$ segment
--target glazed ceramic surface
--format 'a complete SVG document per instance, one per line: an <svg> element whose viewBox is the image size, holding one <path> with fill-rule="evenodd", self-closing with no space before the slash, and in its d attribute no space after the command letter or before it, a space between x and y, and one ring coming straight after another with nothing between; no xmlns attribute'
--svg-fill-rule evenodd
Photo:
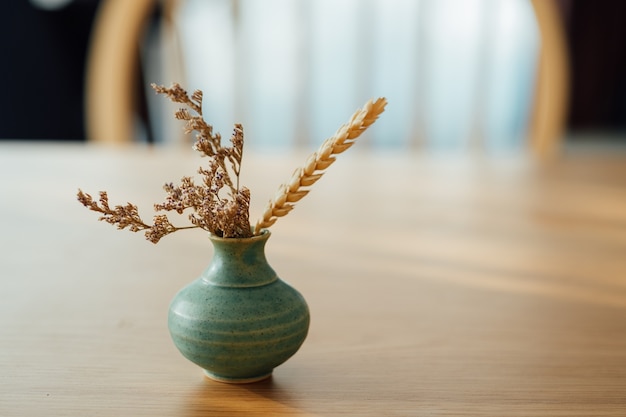
<svg viewBox="0 0 626 417"><path fill-rule="evenodd" d="M259 236L244 239L211 237L215 251L210 264L200 277L180 291L171 302L168 320L169 331L175 344L184 356L204 369L207 376L220 381L236 383L254 382L270 376L273 369L294 355L306 338L310 319L307 305L303 297L293 288L279 278L265 259L264 247L271 233L266 231Z"/></svg>

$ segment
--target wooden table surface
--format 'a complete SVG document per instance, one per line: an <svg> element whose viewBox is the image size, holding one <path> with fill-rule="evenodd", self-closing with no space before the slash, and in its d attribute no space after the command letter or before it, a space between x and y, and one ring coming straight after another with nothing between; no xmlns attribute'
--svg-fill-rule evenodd
<svg viewBox="0 0 626 417"><path fill-rule="evenodd" d="M201 231L178 232L154 246L138 234L114 230L74 200L77 187L93 193L106 188L113 203L137 202L149 219L152 204L163 199L162 184L193 173L203 160L187 149L132 147L116 149L82 145L2 143L0 153L0 416L277 416L626 416L626 154L568 153L555 162L539 164L524 157L470 157L351 152L344 154L293 212L273 226L266 254L275 271L307 298L312 316L310 335L299 352L263 383L235 386L206 380L199 369L181 356L170 341L166 321L168 304L178 289L197 277L211 259L211 245ZM256 218L275 190L304 159L304 153L266 154L250 152L244 158L244 182L253 190L252 218Z"/></svg>

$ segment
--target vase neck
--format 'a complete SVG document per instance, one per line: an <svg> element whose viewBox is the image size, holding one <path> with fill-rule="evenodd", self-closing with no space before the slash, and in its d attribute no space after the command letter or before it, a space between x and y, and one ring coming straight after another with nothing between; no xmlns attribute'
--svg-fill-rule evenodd
<svg viewBox="0 0 626 417"><path fill-rule="evenodd" d="M270 233L266 231L261 235L248 238L221 238L214 236L209 236L214 248L213 258L201 277L213 285L231 287L250 287L266 285L278 279L276 273L267 262L264 249Z"/></svg>

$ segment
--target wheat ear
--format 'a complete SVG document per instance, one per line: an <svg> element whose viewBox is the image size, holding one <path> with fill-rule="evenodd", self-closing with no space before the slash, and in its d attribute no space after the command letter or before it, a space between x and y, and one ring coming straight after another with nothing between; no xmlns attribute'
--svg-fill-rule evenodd
<svg viewBox="0 0 626 417"><path fill-rule="evenodd" d="M375 122L378 117L384 110L387 103L386 98L380 98L375 101L370 100L360 109L355 112L348 123L341 126L334 135L324 141L318 150L309 156L304 166L295 170L289 182L280 186L273 200L270 201L262 216L255 225L255 235L260 234L262 229L272 226L279 217L283 217L294 208L294 204L310 192L306 187L310 187L320 179L326 169L336 160L335 155L343 152L352 146L357 138L371 125Z"/></svg>

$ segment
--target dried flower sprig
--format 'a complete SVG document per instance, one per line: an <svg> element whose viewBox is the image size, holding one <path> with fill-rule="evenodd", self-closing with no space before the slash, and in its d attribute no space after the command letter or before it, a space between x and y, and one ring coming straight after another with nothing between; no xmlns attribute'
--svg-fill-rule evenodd
<svg viewBox="0 0 626 417"><path fill-rule="evenodd" d="M294 204L309 193L309 187L319 180L329 166L336 160L335 155L343 152L352 146L357 138L371 125L372 125L384 110L387 103L386 98L380 98L375 101L369 100L363 108L356 111L348 123L341 126L334 135L324 141L316 153L310 155L303 167L297 168L288 182L280 186L273 200L270 201L262 216L255 225L255 234L259 234L262 229L272 226L278 218L286 215L294 208Z"/></svg>
<svg viewBox="0 0 626 417"><path fill-rule="evenodd" d="M351 147L355 141L379 116L384 111L387 101L383 98L369 101L353 115L348 123L340 127L334 135L323 142L320 148L308 158L304 166L296 170L288 183L281 185L274 199L270 201L265 211L252 230L249 219L250 191L239 184L244 141L243 126L236 124L230 140L231 146L222 146L220 133L213 133L213 127L204 120L202 112L203 93L198 89L190 95L178 84L174 83L170 88L151 84L156 92L167 96L170 100L187 106L176 111L174 117L185 122L184 129L186 133L196 132L196 140L193 147L203 156L208 157L207 168L199 167L198 172L202 178L202 184L196 184L191 177L183 177L179 185L168 183L163 187L167 195L164 202L153 205L156 211L174 211L182 215L187 209L193 212L188 216L191 226L175 227L164 213L155 215L151 224L144 222L139 215L137 206L131 203L110 207L107 192L101 190L99 200L95 201L92 196L79 189L77 196L79 202L89 209L101 214L100 220L134 232L143 231L149 241L156 243L164 236L182 229L201 228L215 235L228 238L244 238L259 234L293 209L294 204L310 192L308 188L320 179L324 172L335 160L335 156Z"/></svg>
<svg viewBox="0 0 626 417"><path fill-rule="evenodd" d="M164 236L179 230L193 228L201 228L221 237L251 237L252 233L249 220L250 192L246 187L240 187L239 182L243 152L243 129L240 124L236 124L228 147L222 146L220 133L214 133L212 126L205 122L202 115L202 92L197 90L190 97L180 85L175 83L169 88L152 84L156 92L165 95L174 102L184 104L196 114L191 114L187 108L180 109L174 114L177 119L186 121L185 133L197 132L194 149L210 159L207 168L199 168L198 172L202 177L202 184L197 185L191 177L183 177L179 186L169 183L164 185L167 196L164 202L154 205L155 211L174 211L181 215L188 208L194 212L188 215L192 226L176 227L171 223L166 215L154 215L152 224L148 224L141 219L136 205L128 203L124 206L118 205L111 209L108 203L108 194L101 191L98 203L88 194L79 189L77 196L79 201L86 207L103 215L99 219L115 225L120 229L127 229L134 232L145 231L146 238L155 244Z"/></svg>

